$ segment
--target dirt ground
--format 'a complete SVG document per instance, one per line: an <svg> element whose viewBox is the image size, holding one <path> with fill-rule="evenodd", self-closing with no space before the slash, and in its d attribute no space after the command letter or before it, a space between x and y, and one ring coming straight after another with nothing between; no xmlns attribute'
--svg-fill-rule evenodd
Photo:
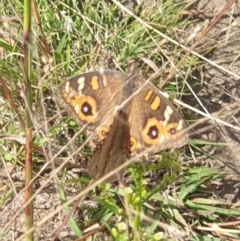
<svg viewBox="0 0 240 241"><path fill-rule="evenodd" d="M212 41L213 46L216 41L222 43L207 56L207 58L222 67L239 76L234 76L225 72L207 63L204 67L204 72L202 88L196 91L197 95L201 100L207 110L211 113L218 112L217 117L231 124L239 127L240 115L240 81L239 77L240 71L240 57L236 58L235 56L239 56L240 48L240 44L239 40L240 36L240 5L239 1L231 11L234 21L230 22L231 17L229 15L225 15L208 34L206 41ZM226 147L209 147L205 149L215 155L219 160L213 163L221 168L228 173L224 184L219 192L220 196L232 201L240 199L239 185L240 177L240 133L232 128L224 126L219 124L214 132L206 133L202 137L213 141L227 143ZM200 0L195 9L209 9L209 12L219 9L227 2L223 0L210 0L212 1Z"/></svg>

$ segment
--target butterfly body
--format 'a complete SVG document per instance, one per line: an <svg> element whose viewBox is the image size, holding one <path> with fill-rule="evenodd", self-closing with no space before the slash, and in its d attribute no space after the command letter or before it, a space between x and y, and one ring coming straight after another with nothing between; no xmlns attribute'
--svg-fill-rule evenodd
<svg viewBox="0 0 240 241"><path fill-rule="evenodd" d="M75 77L62 84L60 88L60 94L70 111L81 126L85 125L88 130L95 131L97 136L101 143L99 147L94 152L88 168L91 177L97 180L118 167L126 161L140 153L158 151L171 148L180 147L186 144L188 136L182 133L186 126L185 123L173 105L150 83L146 83L145 79L139 74L132 73L127 75L117 71L105 70L86 73ZM111 182L117 179L119 175L115 174L107 180Z"/></svg>

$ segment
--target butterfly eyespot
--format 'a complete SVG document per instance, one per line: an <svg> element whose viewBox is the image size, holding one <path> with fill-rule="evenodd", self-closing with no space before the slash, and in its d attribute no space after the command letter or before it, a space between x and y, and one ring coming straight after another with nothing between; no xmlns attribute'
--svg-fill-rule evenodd
<svg viewBox="0 0 240 241"><path fill-rule="evenodd" d="M152 117L153 118L149 118L142 131L142 135L144 142L148 145L157 145L162 142L165 138L165 126L163 126L162 122L157 120L156 118Z"/></svg>
<svg viewBox="0 0 240 241"><path fill-rule="evenodd" d="M130 137L129 141L128 139L127 148L128 152L131 153L135 151L137 147L137 143L138 144L136 139L134 137Z"/></svg>
<svg viewBox="0 0 240 241"><path fill-rule="evenodd" d="M77 116L79 120L89 123L93 123L97 121L98 113L97 108L97 104L95 99L90 96L82 96L77 95L75 91L70 91L69 93L65 92L62 93L62 95L65 101L68 105L72 107L73 110Z"/></svg>
<svg viewBox="0 0 240 241"><path fill-rule="evenodd" d="M166 129L169 134L172 135L176 134L177 131L178 123L171 123L167 125L166 124Z"/></svg>
<svg viewBox="0 0 240 241"><path fill-rule="evenodd" d="M157 139L159 135L159 128L158 130L157 126L151 126L148 131L147 135L152 139Z"/></svg>
<svg viewBox="0 0 240 241"><path fill-rule="evenodd" d="M175 128L171 128L169 131L170 134L172 135L176 134L176 129Z"/></svg>
<svg viewBox="0 0 240 241"><path fill-rule="evenodd" d="M92 111L92 107L88 102L84 102L81 107L81 110L84 115L88 116L93 115Z"/></svg>
<svg viewBox="0 0 240 241"><path fill-rule="evenodd" d="M109 133L109 128L105 126L102 126L98 131L98 136L100 140L104 140L106 138L108 131Z"/></svg>

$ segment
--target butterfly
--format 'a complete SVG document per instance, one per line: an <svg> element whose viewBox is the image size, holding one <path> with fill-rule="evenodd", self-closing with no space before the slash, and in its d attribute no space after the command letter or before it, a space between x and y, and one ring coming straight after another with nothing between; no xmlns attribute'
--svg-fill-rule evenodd
<svg viewBox="0 0 240 241"><path fill-rule="evenodd" d="M68 80L60 85L60 96L70 112L78 123L89 131L95 132L101 144L95 150L92 157L89 162L88 167L89 174L91 178L97 180L115 169L139 153L148 152L153 149L156 151L180 147L186 144L188 140L188 134L184 130L186 126L185 122L170 101L152 84L146 81L141 74L135 73L125 74L121 72L112 70L104 70L90 72L78 75ZM118 179L122 173L116 173L107 179L108 182L112 182Z"/></svg>

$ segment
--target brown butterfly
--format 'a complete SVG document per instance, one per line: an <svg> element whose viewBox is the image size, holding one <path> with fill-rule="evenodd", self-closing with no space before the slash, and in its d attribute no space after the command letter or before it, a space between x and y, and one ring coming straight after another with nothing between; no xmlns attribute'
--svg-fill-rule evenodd
<svg viewBox="0 0 240 241"><path fill-rule="evenodd" d="M155 151L180 147L186 144L188 140L188 134L184 130L186 127L185 122L171 103L159 90L150 83L145 84L145 79L139 74L133 74L127 75L118 71L108 70L85 73L71 78L60 86L60 95L77 121L82 126L86 125L86 129L96 132L101 144L94 152L88 166L89 174L95 180L99 179L123 164L127 160L143 152L149 152L153 146ZM106 180L110 182L117 180L119 173L116 173Z"/></svg>

